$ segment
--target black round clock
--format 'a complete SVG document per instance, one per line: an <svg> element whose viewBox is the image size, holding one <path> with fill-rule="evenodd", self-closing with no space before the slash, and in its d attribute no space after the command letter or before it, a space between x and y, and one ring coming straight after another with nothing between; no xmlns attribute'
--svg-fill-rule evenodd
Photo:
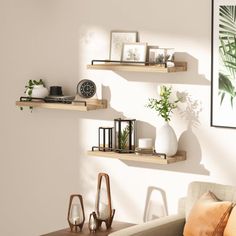
<svg viewBox="0 0 236 236"><path fill-rule="evenodd" d="M86 79L82 80L78 83L77 88L77 92L81 97L86 98L90 98L94 96L96 92L96 86L94 82L90 80Z"/></svg>

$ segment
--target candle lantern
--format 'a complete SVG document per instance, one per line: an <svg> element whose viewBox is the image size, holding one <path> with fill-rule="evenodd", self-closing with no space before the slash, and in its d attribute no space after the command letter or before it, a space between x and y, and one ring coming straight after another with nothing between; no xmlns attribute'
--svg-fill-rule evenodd
<svg viewBox="0 0 236 236"><path fill-rule="evenodd" d="M136 129L135 124L136 120L134 119L123 119L119 118L114 120L115 136L115 151L123 153L131 153L135 152L135 145L136 141L135 134Z"/></svg>
<svg viewBox="0 0 236 236"><path fill-rule="evenodd" d="M98 228L101 226L102 222L105 222L106 226L106 227L108 230L111 226L115 212L115 209L112 209L111 199L110 184L109 177L107 174L103 173L99 173L98 178L97 191L96 202L95 207L96 205L96 213Z"/></svg>
<svg viewBox="0 0 236 236"><path fill-rule="evenodd" d="M81 195L77 195L75 194L70 196L69 206L68 210L68 214L67 218L71 231L73 231L77 232L79 227L81 232L85 219L84 208L83 203L83 199Z"/></svg>
<svg viewBox="0 0 236 236"><path fill-rule="evenodd" d="M99 131L98 144L99 151L111 151L112 149L113 144L112 143L112 139L113 139L112 135L113 127L99 127Z"/></svg>

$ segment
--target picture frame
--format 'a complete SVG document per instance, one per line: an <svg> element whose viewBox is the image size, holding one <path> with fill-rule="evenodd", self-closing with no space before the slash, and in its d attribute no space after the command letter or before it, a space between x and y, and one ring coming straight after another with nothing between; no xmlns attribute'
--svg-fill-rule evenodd
<svg viewBox="0 0 236 236"><path fill-rule="evenodd" d="M163 64L167 63L167 67L168 65L170 66L174 65L174 58L175 52L174 48L160 48L157 46L148 46L147 51L147 62L149 62L151 64Z"/></svg>
<svg viewBox="0 0 236 236"><path fill-rule="evenodd" d="M159 46L152 46L148 45L147 48L147 54L146 61L150 63L155 63L156 59L156 49L159 49Z"/></svg>
<svg viewBox="0 0 236 236"><path fill-rule="evenodd" d="M123 45L122 56L121 61L124 62L136 62L145 63L146 61L146 57L147 43L124 43Z"/></svg>
<svg viewBox="0 0 236 236"><path fill-rule="evenodd" d="M235 39L236 31L236 20L233 16L236 9L236 0L212 0L212 34L211 55L212 60L211 63L211 114L210 125L213 127L232 128L236 128L236 76L236 43Z"/></svg>
<svg viewBox="0 0 236 236"><path fill-rule="evenodd" d="M136 31L111 31L110 34L110 48L109 59L115 61L119 61L121 60L123 45L125 43L134 43L138 42L138 32Z"/></svg>

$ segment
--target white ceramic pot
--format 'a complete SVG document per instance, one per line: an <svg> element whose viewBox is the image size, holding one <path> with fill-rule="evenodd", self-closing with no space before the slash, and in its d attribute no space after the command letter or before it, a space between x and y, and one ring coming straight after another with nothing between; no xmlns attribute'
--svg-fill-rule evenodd
<svg viewBox="0 0 236 236"><path fill-rule="evenodd" d="M48 96L49 93L47 88L46 88L42 85L34 85L32 91L31 97L39 98L43 98L47 96ZM26 93L29 97L28 91L27 89Z"/></svg>
<svg viewBox="0 0 236 236"><path fill-rule="evenodd" d="M158 131L157 129L156 136L155 145L155 149L157 153L164 153L168 156L174 156L176 153L178 148L178 144L176 135L173 129L169 124L167 121Z"/></svg>

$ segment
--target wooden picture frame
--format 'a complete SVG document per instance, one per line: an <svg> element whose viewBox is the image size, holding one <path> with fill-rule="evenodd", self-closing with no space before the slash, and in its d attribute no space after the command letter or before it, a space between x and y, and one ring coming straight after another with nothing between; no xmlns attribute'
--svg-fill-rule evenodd
<svg viewBox="0 0 236 236"><path fill-rule="evenodd" d="M211 80L211 126L216 127L232 128L236 128L236 59L236 42L235 38L236 32L236 20L235 16L236 8L236 0L212 0L212 45L211 49L212 55Z"/></svg>
<svg viewBox="0 0 236 236"><path fill-rule="evenodd" d="M110 50L109 59L111 60L120 61L121 59L122 53L123 43L133 43L138 42L138 32L136 31L111 31L110 36Z"/></svg>
<svg viewBox="0 0 236 236"><path fill-rule="evenodd" d="M124 62L141 62L145 63L146 61L146 55L147 47L147 43L124 43L123 46L121 61Z"/></svg>

